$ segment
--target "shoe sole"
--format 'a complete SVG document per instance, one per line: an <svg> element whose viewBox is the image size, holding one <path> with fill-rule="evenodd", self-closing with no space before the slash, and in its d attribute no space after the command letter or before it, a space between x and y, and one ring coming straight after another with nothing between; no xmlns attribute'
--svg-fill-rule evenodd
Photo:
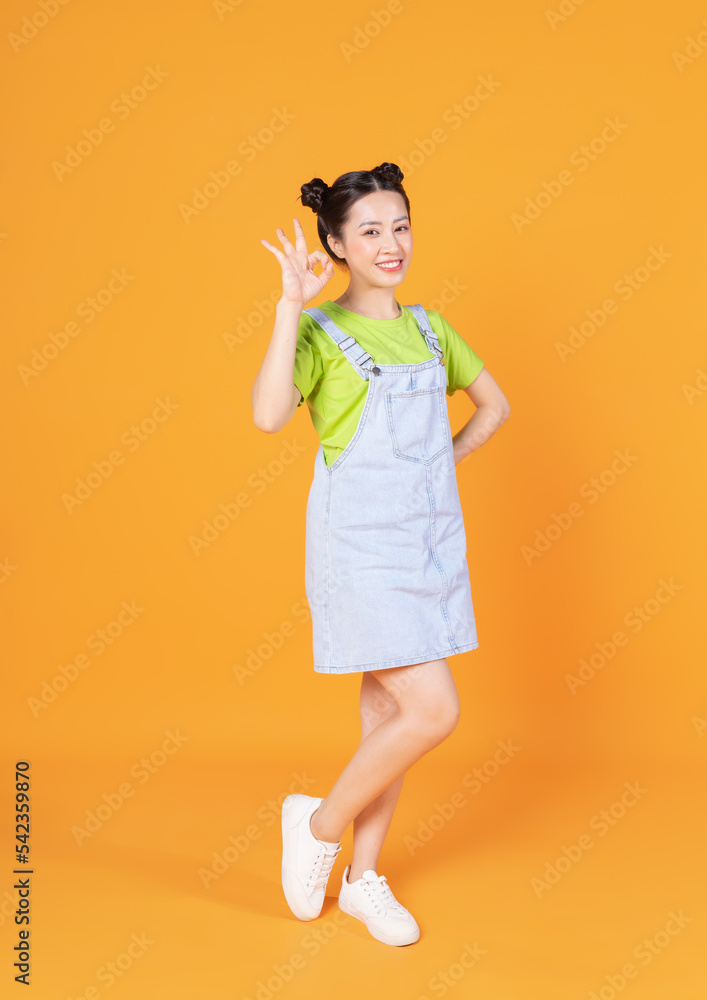
<svg viewBox="0 0 707 1000"><path fill-rule="evenodd" d="M385 937L375 928L368 925L366 917L351 904L346 901L339 898L338 905L341 910L351 916L361 921L366 927L369 933L376 939L382 943L394 946L404 946L414 943L419 939L420 935L419 931L408 939L396 940L391 940Z"/></svg>
<svg viewBox="0 0 707 1000"><path fill-rule="evenodd" d="M292 814L294 802L288 797L283 804L281 816L281 821L283 845L283 852L281 868L281 878L283 890L286 900L293 914L299 919L305 921L315 919L321 912L321 906L318 911L310 910L304 911L299 908L300 899L299 894L301 890L299 883L289 879L286 869L286 837L290 832L293 825ZM297 896L291 890L294 885ZM299 823L305 818L301 817Z"/></svg>

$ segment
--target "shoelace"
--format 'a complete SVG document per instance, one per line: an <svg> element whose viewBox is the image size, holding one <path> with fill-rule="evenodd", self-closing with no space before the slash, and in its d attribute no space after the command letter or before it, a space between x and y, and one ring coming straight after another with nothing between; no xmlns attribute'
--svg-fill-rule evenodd
<svg viewBox="0 0 707 1000"><path fill-rule="evenodd" d="M320 849L318 854L312 866L307 884L310 888L319 889L326 888L328 878L337 855L342 849L340 842L335 849L330 849L323 845Z"/></svg>
<svg viewBox="0 0 707 1000"><path fill-rule="evenodd" d="M379 875L375 880L369 879L365 880L363 887L374 903L378 912L382 914L385 910L393 908L403 913L407 912L403 906L398 902L389 886L385 875Z"/></svg>

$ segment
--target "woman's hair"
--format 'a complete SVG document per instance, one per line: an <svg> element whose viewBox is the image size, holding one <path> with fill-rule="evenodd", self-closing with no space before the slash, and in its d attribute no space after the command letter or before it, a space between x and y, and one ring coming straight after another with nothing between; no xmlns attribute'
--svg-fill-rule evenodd
<svg viewBox="0 0 707 1000"><path fill-rule="evenodd" d="M392 190L397 192L403 197L409 218L411 218L409 201L401 182L404 176L402 171L395 163L385 162L370 170L351 171L340 175L330 187L320 178L315 177L309 182L301 186L301 203L316 212L318 232L322 245L335 264L348 269L345 259L337 256L332 250L327 240L327 235L331 235L334 239L341 240L344 227L348 220L351 206L361 197L378 190Z"/></svg>

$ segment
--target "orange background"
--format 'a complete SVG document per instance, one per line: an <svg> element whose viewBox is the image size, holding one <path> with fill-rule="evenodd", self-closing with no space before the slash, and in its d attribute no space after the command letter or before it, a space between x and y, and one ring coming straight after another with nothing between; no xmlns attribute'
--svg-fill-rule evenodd
<svg viewBox="0 0 707 1000"><path fill-rule="evenodd" d="M26 758L32 774L32 988L37 998L117 997L216 1000L330 997L612 998L624 983L627 997L695 1000L705 992L704 758L706 753L704 443L707 416L704 275L707 7L693 0L664 5L552 2L473 5L414 2L313 6L254 3L55 4L13 0L4 6L2 251L4 275L1 602L4 644L0 977L13 986L13 766ZM336 896L352 840L348 830L320 920L304 925L291 916L280 887L279 804L289 790L324 796L358 744L358 676L315 675L304 589L304 516L317 441L305 406L278 435L254 428L249 393L273 327L269 304L281 287L279 265L259 242L299 216L315 249L315 216L299 202L300 184L388 161L402 165L411 206L416 255L399 299L440 309L483 359L512 404L511 420L458 470L480 647L450 660L462 701L461 725L408 774L379 868L422 927L420 942L402 950L381 945L354 919L338 920ZM233 515L198 552L192 543L229 503ZM467 396L448 401L454 433L472 415ZM566 527L530 561L523 555L558 518ZM564 360L557 349L584 322L585 340ZM97 463L98 471L80 505L67 501ZM594 655L583 685L571 692L566 678ZM499 740L520 748L493 775ZM347 282L338 271L319 300L340 296ZM633 458L616 476L606 470L626 450ZM619 124L611 142L599 140L607 118ZM629 805L614 805L634 783L642 789ZM486 777L478 790L463 779L477 767ZM479 80L492 78L493 92L475 100ZM100 807L93 833L75 834ZM603 475L601 494L585 485Z"/></svg>

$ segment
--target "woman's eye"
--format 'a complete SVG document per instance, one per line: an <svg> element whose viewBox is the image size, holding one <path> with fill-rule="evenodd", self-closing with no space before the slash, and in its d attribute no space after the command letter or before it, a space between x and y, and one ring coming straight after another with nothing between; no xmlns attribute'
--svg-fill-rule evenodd
<svg viewBox="0 0 707 1000"><path fill-rule="evenodd" d="M368 235L370 233L374 233L378 232L374 230L369 230L364 233L364 235ZM404 226L399 226L398 229L400 229L407 230L408 226L402 225Z"/></svg>

